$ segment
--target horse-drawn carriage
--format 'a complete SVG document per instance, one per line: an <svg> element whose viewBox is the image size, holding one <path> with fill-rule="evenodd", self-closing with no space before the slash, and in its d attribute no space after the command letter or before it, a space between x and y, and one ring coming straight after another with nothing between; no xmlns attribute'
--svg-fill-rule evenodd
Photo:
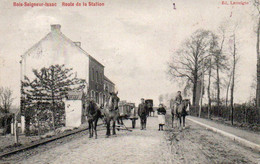
<svg viewBox="0 0 260 164"><path fill-rule="evenodd" d="M154 112L155 112L153 108L153 100L151 99L146 99L145 102L147 105L149 113L149 116L152 116L152 112L154 117Z"/></svg>
<svg viewBox="0 0 260 164"><path fill-rule="evenodd" d="M120 101L119 104L118 109L119 107L119 114L121 122L122 125L122 122L123 124L122 119L130 119L132 122L132 128L135 128L136 122L137 118L138 120L137 114L137 110L135 106L135 103L128 103L125 101Z"/></svg>

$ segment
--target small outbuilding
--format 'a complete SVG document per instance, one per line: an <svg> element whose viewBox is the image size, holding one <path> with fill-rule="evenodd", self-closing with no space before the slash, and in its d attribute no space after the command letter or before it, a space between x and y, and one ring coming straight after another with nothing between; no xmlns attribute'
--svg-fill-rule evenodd
<svg viewBox="0 0 260 164"><path fill-rule="evenodd" d="M66 121L65 126L68 127L78 127L85 122L84 112L83 104L84 106L84 92L82 91L69 91L65 101L65 115Z"/></svg>

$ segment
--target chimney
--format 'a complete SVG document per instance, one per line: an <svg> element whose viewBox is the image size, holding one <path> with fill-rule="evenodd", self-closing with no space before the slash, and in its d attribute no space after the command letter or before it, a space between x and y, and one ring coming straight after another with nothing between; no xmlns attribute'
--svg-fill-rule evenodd
<svg viewBox="0 0 260 164"><path fill-rule="evenodd" d="M52 24L51 27L51 32L60 32L61 26L60 24Z"/></svg>
<svg viewBox="0 0 260 164"><path fill-rule="evenodd" d="M79 47L81 47L81 42L74 42L75 45Z"/></svg>

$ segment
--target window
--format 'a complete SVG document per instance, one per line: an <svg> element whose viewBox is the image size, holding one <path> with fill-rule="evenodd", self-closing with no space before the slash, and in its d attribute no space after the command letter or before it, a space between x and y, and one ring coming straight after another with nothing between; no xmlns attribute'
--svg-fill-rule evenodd
<svg viewBox="0 0 260 164"><path fill-rule="evenodd" d="M94 91L92 89L91 94L91 98L94 98Z"/></svg>
<svg viewBox="0 0 260 164"><path fill-rule="evenodd" d="M99 78L98 71L96 71L96 82L99 82Z"/></svg>
<svg viewBox="0 0 260 164"><path fill-rule="evenodd" d="M96 93L96 97L95 95L96 101L96 103L100 104L99 103L99 95L97 91Z"/></svg>
<svg viewBox="0 0 260 164"><path fill-rule="evenodd" d="M102 83L103 79L102 73L100 73L100 83Z"/></svg>
<svg viewBox="0 0 260 164"><path fill-rule="evenodd" d="M99 93L99 104L101 105L103 102L103 98L102 93Z"/></svg>
<svg viewBox="0 0 260 164"><path fill-rule="evenodd" d="M91 71L92 75L92 81L94 81L94 68L92 68L92 73Z"/></svg>

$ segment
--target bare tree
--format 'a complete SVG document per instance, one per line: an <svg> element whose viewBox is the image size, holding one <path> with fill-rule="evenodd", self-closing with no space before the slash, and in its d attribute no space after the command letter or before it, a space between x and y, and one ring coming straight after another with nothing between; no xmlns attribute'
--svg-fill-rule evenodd
<svg viewBox="0 0 260 164"><path fill-rule="evenodd" d="M197 89L203 73L203 68L206 65L202 65L209 55L206 52L208 51L209 35L210 31L202 30L200 29L193 33L192 36L183 43L181 48L174 54L170 63L168 64L169 68L169 74L174 78L180 78L184 79L189 82L187 83L192 83L192 90L193 98L192 103L194 106L199 105L195 101L199 99L196 97Z"/></svg>
<svg viewBox="0 0 260 164"><path fill-rule="evenodd" d="M210 93L211 87L211 75L212 77L211 72L212 68L210 66L208 74L208 85L207 89L208 99L208 118L210 118L211 104L211 91ZM209 63L211 66L212 60L210 57Z"/></svg>
<svg viewBox="0 0 260 164"><path fill-rule="evenodd" d="M210 49L209 48L210 59L209 57L207 64L208 62L208 85L207 89L208 101L208 118L210 117L211 105L211 81L212 73L212 69L214 69L214 61L217 60L213 58L215 57L216 59L216 53L219 53L218 42L218 37L213 33L211 34ZM218 65L217 63L216 65Z"/></svg>
<svg viewBox="0 0 260 164"><path fill-rule="evenodd" d="M226 57L223 52L223 48L225 40L225 29L224 27L220 27L220 46L217 45L217 49L218 48L213 54L214 58L214 62L216 73L216 79L217 95L217 101L218 113L219 115L220 99L220 93L221 85L220 76L220 72L226 69L227 69Z"/></svg>
<svg viewBox="0 0 260 164"><path fill-rule="evenodd" d="M232 78L232 72L231 70L230 74L227 75L228 77L227 76L228 80L225 80L226 90L225 104L226 108L228 105L228 96L231 82Z"/></svg>
<svg viewBox="0 0 260 164"><path fill-rule="evenodd" d="M6 87L0 87L0 109L5 113L4 122L4 134L6 134L8 127L8 120L10 117L11 116L10 111L11 106L14 99L12 96L13 92L10 88Z"/></svg>
<svg viewBox="0 0 260 164"><path fill-rule="evenodd" d="M162 103L164 98L163 99L163 95L159 95L159 99L158 97L159 101L159 103Z"/></svg>
<svg viewBox="0 0 260 164"><path fill-rule="evenodd" d="M234 95L235 83L236 67L238 60L237 51L236 42L236 38L235 31L234 29L234 33L232 37L233 37L233 47L232 51L233 49L232 56L233 57L232 64L232 75L231 86L230 90L231 88L231 94L230 92L231 96L230 98L231 110L231 123L233 126L234 119L233 121L234 111Z"/></svg>
<svg viewBox="0 0 260 164"><path fill-rule="evenodd" d="M9 88L7 87L3 88L5 87L0 87L0 107L3 111L5 113L9 113L10 109L14 99L12 96L13 96L13 91Z"/></svg>

